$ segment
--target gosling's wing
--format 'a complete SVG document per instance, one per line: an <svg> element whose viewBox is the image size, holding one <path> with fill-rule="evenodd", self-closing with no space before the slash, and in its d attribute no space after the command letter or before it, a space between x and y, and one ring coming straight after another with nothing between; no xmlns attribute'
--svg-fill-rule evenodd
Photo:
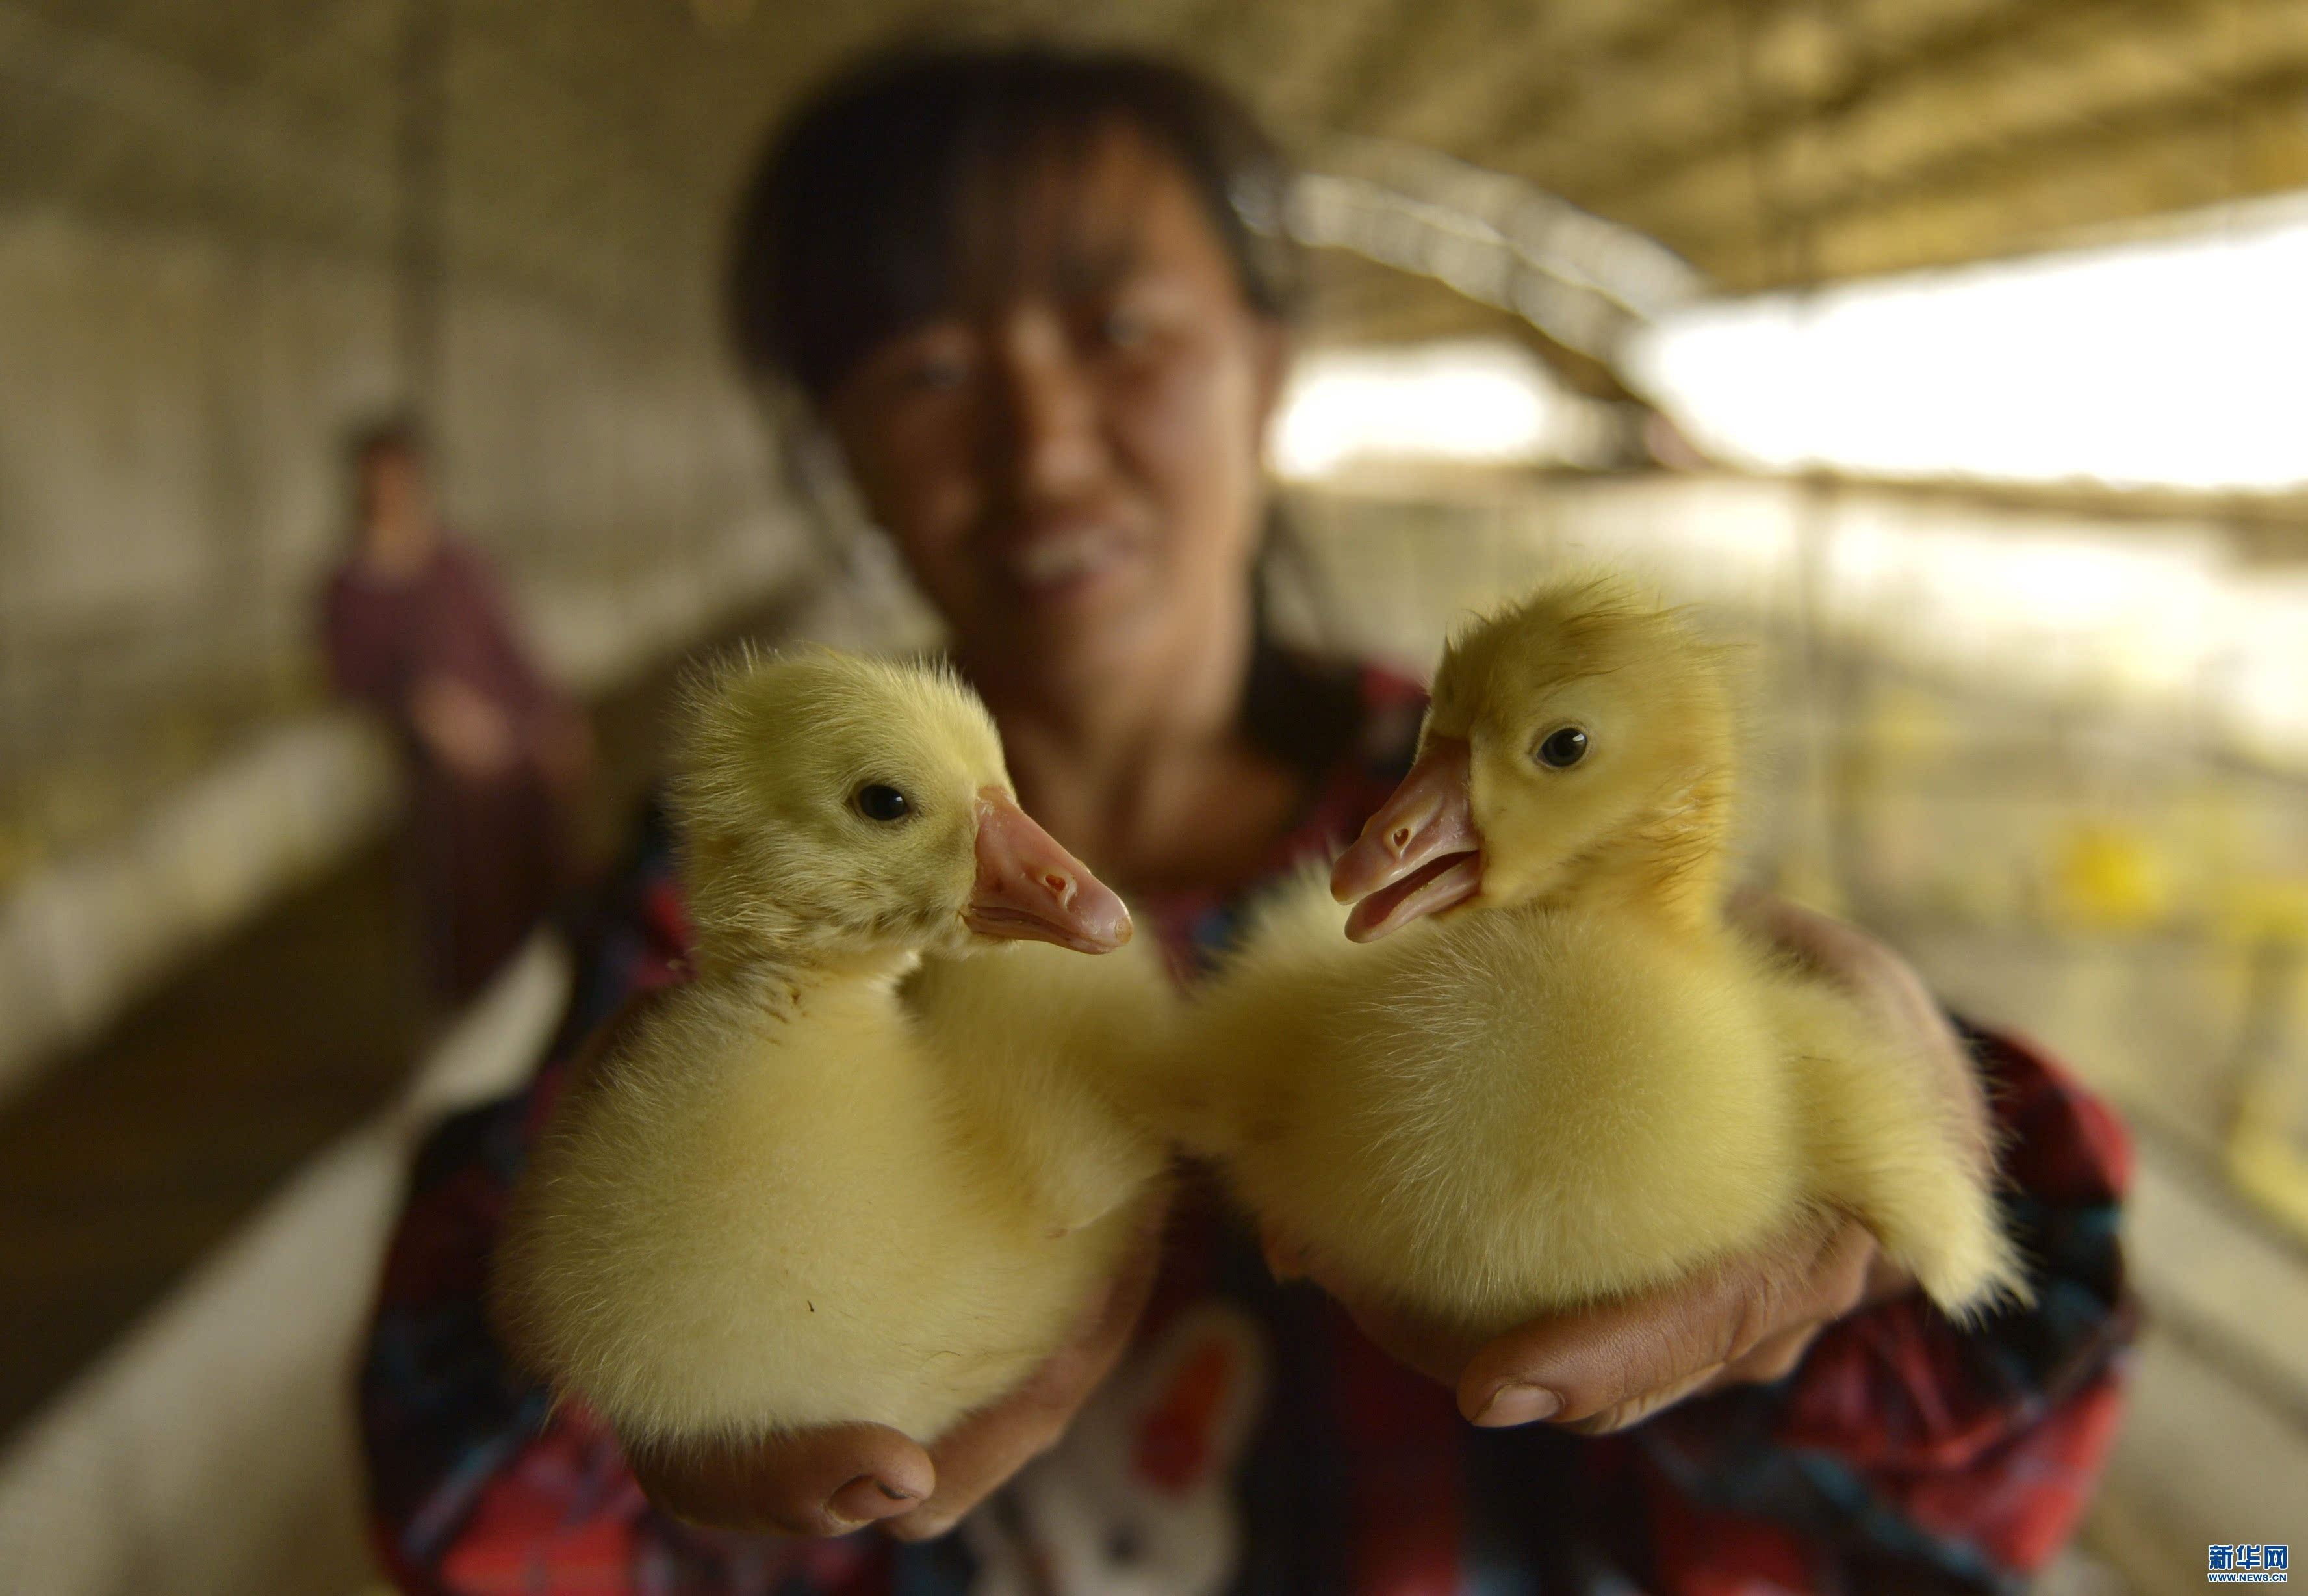
<svg viewBox="0 0 2308 1596"><path fill-rule="evenodd" d="M1357 975L1374 966L1373 949L1348 942L1343 933L1348 910L1331 898L1326 873L1311 867L1291 877L1253 907L1234 947L1189 996L1149 1110L1189 1150L1206 1155L1236 1155L1270 1127L1296 1121L1303 1094L1324 1068L1323 1023L1356 989Z"/></svg>
<svg viewBox="0 0 2308 1596"><path fill-rule="evenodd" d="M1167 1156L1161 1137L1134 1106L1168 1042L1177 1003L1158 952L1145 937L1108 954L1089 956L1039 943L1016 943L966 958L927 960L904 992L909 1015L951 1100L955 1141L989 1182L1029 1203L1037 1229L1066 1234L1089 1227L1130 1201L1159 1172Z"/></svg>
<svg viewBox="0 0 2308 1596"><path fill-rule="evenodd" d="M1823 1199L1860 1217L1892 1259L1913 1273L1932 1300L1951 1315L1968 1316L2028 1297L2024 1269L2005 1231L1992 1187L1992 1169L1973 1143L1975 1133L1951 1115L1944 1093L1933 1089L1928 1064L1900 1053L1844 995L1822 980L1788 972L1778 975L1769 988L1777 1022L1787 1041L1792 1081L1802 1104L1813 1170Z"/></svg>

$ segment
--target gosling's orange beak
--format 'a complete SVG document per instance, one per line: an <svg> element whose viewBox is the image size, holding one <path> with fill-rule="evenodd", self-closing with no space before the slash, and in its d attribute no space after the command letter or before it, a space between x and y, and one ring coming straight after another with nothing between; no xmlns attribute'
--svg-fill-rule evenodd
<svg viewBox="0 0 2308 1596"><path fill-rule="evenodd" d="M1336 862L1331 884L1336 900L1356 905L1347 924L1347 936L1358 943L1375 940L1419 918L1440 911L1478 893L1481 884L1481 840L1471 814L1469 789L1470 746L1462 739L1435 738L1391 798L1367 823L1357 841Z"/></svg>
<svg viewBox="0 0 2308 1596"><path fill-rule="evenodd" d="M1129 941L1133 929L1124 904L997 788L987 787L977 795L977 887L962 918L971 929L989 936L1043 940L1089 954L1109 952Z"/></svg>

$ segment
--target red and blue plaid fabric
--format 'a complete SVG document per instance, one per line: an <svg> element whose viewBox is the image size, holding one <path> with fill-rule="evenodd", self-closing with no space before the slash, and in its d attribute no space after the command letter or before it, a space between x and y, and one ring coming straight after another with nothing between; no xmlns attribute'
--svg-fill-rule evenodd
<svg viewBox="0 0 2308 1596"><path fill-rule="evenodd" d="M1825 1333L1787 1381L1687 1402L1623 1435L1590 1442L1546 1428L1477 1431L1457 1419L1450 1393L1390 1362L1313 1289L1272 1282L1252 1240L1210 1202L1189 1200L1172 1225L1150 1325L1196 1299L1228 1298L1263 1328L1272 1372L1266 1410L1235 1481L1246 1538L1231 1591L1430 1596L1477 1592L1553 1596L1728 1596L1930 1590L2018 1592L2071 1532L2114 1436L2123 1351L2133 1324L2115 1229L2130 1152L2119 1122L2042 1053L2014 1040L1969 1033L2007 1142L2008 1218L2033 1268L2037 1306L1961 1329L1912 1298L1854 1315ZM611 1436L510 1367L485 1323L483 1281L508 1197L569 1055L630 994L676 979L687 936L662 826L650 826L636 858L581 931L580 986L548 1063L522 1094L451 1118L422 1147L386 1266L359 1382L373 1519L380 1557L405 1591L469 1596L590 1592L673 1596L926 1596L969 1590L974 1566L961 1537L903 1547L870 1534L806 1543L705 1533L672 1523L646 1504ZM1416 688L1374 670L1361 684L1366 736L1324 784L1272 870L1350 839L1406 769L1420 703ZM1248 892L1183 896L1151 907L1155 926L1184 973L1226 944Z"/></svg>

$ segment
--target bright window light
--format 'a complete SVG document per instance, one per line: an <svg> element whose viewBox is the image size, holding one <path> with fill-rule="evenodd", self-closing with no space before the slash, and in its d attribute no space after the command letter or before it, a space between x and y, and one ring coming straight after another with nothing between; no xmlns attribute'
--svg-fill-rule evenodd
<svg viewBox="0 0 2308 1596"><path fill-rule="evenodd" d="M1285 477L1302 479L1326 476L1349 462L1378 459L1485 463L1591 463L1606 447L1606 423L1591 402L1564 389L1536 354L1503 340L1432 342L1408 346L1314 351L1300 358L1282 402L1271 441L1274 464Z"/></svg>
<svg viewBox="0 0 2308 1596"><path fill-rule="evenodd" d="M2231 748L2292 770L2308 770L2308 574L2238 563L2215 523L2176 520L2123 522L1857 487L1814 494L1802 485L1761 476L1661 473L1555 490L1520 523L1551 556L1632 571L1669 595L1781 617L1803 604L1830 634L1871 652L1995 693L2125 705L2162 714L2183 738L2207 732Z"/></svg>
<svg viewBox="0 0 2308 1596"><path fill-rule="evenodd" d="M1628 368L1703 448L1729 462L1773 471L1819 468L1900 478L1963 478L2039 482L2084 479L2114 486L2235 491L2308 486L2308 194L2175 221L2158 237L2011 261L1700 306L1671 314L1634 340Z"/></svg>

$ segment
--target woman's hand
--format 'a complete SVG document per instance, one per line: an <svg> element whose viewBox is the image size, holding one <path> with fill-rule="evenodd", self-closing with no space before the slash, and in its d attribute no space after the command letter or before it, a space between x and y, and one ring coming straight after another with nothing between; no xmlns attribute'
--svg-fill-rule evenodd
<svg viewBox="0 0 2308 1596"><path fill-rule="evenodd" d="M813 1537L843 1534L876 1522L900 1539L919 1540L943 1533L1036 1455L1054 1445L1124 1350L1152 1286L1159 1260L1169 1194L1150 1194L1122 1269L1107 1290L1083 1309L1072 1338L1005 1399L962 1421L927 1449L895 1428L867 1422L832 1426L751 1443L632 1451L628 1460L646 1495L662 1512L702 1528ZM566 1092L597 1090L599 1071L619 1045L673 989L636 993L590 1036L570 1065ZM500 1334L520 1358L514 1317L500 1321Z"/></svg>
<svg viewBox="0 0 2308 1596"><path fill-rule="evenodd" d="M520 755L520 743L512 720L496 703L457 677L435 673L418 680L409 691L407 710L415 734L430 756L455 775L476 782L499 778L512 768Z"/></svg>
<svg viewBox="0 0 2308 1596"><path fill-rule="evenodd" d="M1485 1342L1329 1287L1374 1342L1397 1359L1455 1389L1460 1411L1477 1425L1503 1427L1546 1419L1588 1435L1624 1428L1689 1395L1735 1383L1770 1383L1794 1370L1819 1331L1859 1306L1899 1293L1908 1282L1883 1259L1865 1228L1847 1219L1791 1237L1707 1273L1633 1296L1538 1318Z"/></svg>
<svg viewBox="0 0 2308 1596"><path fill-rule="evenodd" d="M1030 1460L1059 1441L1074 1415L1121 1357L1153 1282L1166 1203L1152 1201L1121 1276L1084 1312L1075 1337L1003 1401L963 1421L926 1449L893 1428L868 1423L831 1427L751 1444L632 1456L633 1469L651 1502L676 1518L704 1527L810 1536L839 1535L874 1523L900 1540L922 1540L943 1533Z"/></svg>
<svg viewBox="0 0 2308 1596"><path fill-rule="evenodd" d="M1391 1305L1359 1300L1310 1260L1313 1277L1338 1297L1373 1341L1399 1360L1456 1389L1460 1411L1476 1424L1502 1427L1545 1419L1586 1434L1619 1429L1692 1394L1735 1383L1772 1383L1793 1372L1821 1330L1859 1307L1902 1294L1913 1285L1856 1220L1846 1218L1792 1235L1701 1275L1617 1300L1540 1317L1484 1343L1423 1321ZM1989 1158L1992 1145L1986 1101L1965 1048L1914 971L1895 953L1861 931L1776 898L1753 893L1735 904L1736 918L1847 990L1883 1031L1906 1043L1899 1051L1953 1108L1978 1158ZM1270 1239L1279 1273L1295 1261L1279 1239Z"/></svg>

